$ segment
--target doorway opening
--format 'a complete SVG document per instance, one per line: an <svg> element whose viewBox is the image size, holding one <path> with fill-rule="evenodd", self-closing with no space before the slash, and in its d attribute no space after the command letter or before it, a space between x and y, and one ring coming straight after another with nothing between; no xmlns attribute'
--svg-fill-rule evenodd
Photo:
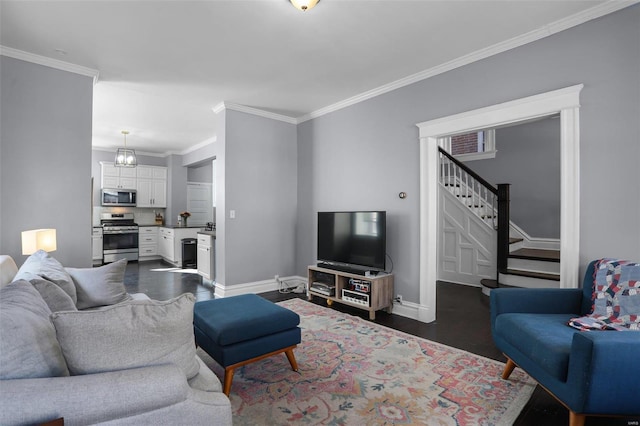
<svg viewBox="0 0 640 426"><path fill-rule="evenodd" d="M435 321L437 268L438 226L438 139L451 135L487 128L498 127L560 113L561 200L560 237L560 248L562 260L560 271L560 287L575 287L579 281L580 176L579 171L579 95L584 85L577 85L562 89L433 120L418 123L420 142L420 185L421 189L420 212L420 301L418 309L418 320L425 322Z"/></svg>

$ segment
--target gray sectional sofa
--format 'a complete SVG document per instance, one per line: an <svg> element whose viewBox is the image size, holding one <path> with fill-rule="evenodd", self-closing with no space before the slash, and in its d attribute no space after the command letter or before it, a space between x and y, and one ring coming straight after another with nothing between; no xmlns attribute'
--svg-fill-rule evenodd
<svg viewBox="0 0 640 426"><path fill-rule="evenodd" d="M196 355L192 323L194 298L190 293L167 301L153 301L142 295L128 295L122 282L126 263L117 262L98 268L77 269L65 268L45 252L36 252L18 269L11 256L0 256L0 425L36 424L63 418L66 425L104 424L133 425L147 424L162 425L190 424L231 425L230 400L222 393L220 381Z"/></svg>

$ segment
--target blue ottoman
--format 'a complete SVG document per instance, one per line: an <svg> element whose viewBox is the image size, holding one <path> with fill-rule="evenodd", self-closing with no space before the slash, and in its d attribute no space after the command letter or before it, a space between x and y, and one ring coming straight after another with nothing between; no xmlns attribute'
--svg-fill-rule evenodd
<svg viewBox="0 0 640 426"><path fill-rule="evenodd" d="M299 369L292 350L301 342L300 318L297 314L254 294L247 294L225 298L198 302L194 305L194 328L196 343L225 369L223 392L229 395L235 368L284 352L295 372Z"/></svg>

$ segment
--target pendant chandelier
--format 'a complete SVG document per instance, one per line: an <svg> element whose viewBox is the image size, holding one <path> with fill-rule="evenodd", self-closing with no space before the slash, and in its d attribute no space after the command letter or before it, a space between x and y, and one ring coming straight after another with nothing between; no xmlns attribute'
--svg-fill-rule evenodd
<svg viewBox="0 0 640 426"><path fill-rule="evenodd" d="M135 150L127 148L126 143L126 136L130 133L124 130L121 132L124 136L124 148L118 148L116 152L114 164L117 167L137 167L137 160Z"/></svg>
<svg viewBox="0 0 640 426"><path fill-rule="evenodd" d="M292 4L293 6L302 11L306 11L311 9L321 0L289 0Z"/></svg>

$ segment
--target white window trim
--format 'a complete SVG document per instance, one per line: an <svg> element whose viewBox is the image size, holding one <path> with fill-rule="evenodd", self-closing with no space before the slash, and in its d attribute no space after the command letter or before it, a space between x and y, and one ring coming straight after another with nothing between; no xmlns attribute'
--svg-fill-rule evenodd
<svg viewBox="0 0 640 426"><path fill-rule="evenodd" d="M497 150L491 150L493 151L488 151L473 153L462 154L454 155L454 159L455 158L462 162L473 161L477 160L492 159L496 157Z"/></svg>

